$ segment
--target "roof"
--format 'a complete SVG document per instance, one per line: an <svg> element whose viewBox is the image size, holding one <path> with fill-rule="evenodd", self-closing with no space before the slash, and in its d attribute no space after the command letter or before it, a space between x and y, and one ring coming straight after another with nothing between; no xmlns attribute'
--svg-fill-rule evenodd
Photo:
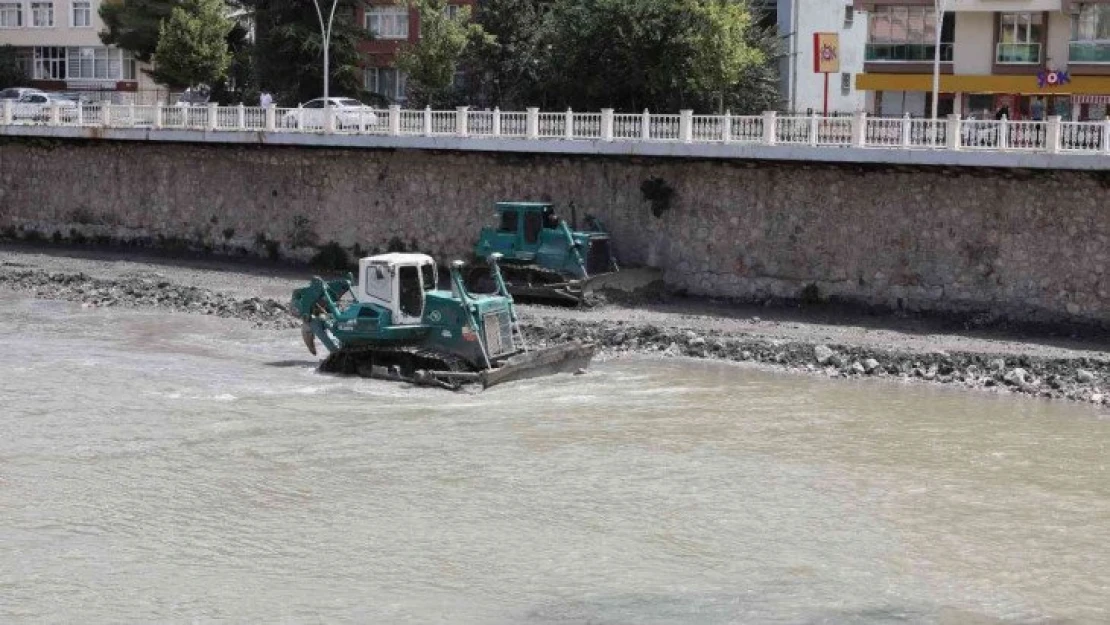
<svg viewBox="0 0 1110 625"><path fill-rule="evenodd" d="M434 263L434 259L426 254L412 253L387 253L363 258L360 260L378 263L385 263L391 265L405 265Z"/></svg>
<svg viewBox="0 0 1110 625"><path fill-rule="evenodd" d="M550 202L513 201L496 202L497 208L506 207L531 208L537 209L549 207L554 205Z"/></svg>

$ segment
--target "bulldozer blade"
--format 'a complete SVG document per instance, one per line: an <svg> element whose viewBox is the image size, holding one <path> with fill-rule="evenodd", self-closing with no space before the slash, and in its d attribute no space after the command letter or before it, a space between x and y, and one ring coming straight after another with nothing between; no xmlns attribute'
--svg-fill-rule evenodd
<svg viewBox="0 0 1110 625"><path fill-rule="evenodd" d="M597 349L595 344L570 343L531 351L511 357L500 367L480 372L480 378L483 388L488 388L497 384L559 373L575 372L588 366Z"/></svg>
<svg viewBox="0 0 1110 625"><path fill-rule="evenodd" d="M302 323L301 332L302 339L309 351L313 356L317 355L317 351L315 341L315 337L310 323L306 321Z"/></svg>
<svg viewBox="0 0 1110 625"><path fill-rule="evenodd" d="M663 274L661 270L653 268L632 268L594 276L584 282L582 291L586 294L606 290L615 290L627 292L634 292L647 287L663 280Z"/></svg>

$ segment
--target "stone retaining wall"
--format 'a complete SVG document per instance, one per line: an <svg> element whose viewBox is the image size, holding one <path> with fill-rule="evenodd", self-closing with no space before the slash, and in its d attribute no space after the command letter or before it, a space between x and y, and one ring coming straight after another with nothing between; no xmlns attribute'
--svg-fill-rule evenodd
<svg viewBox="0 0 1110 625"><path fill-rule="evenodd" d="M569 218L572 201L580 220L588 212L599 216L614 235L616 250L624 263L663 267L669 286L699 295L751 300L829 297L865 304L941 312L988 313L1016 320L1110 323L1110 172L911 168L638 158L208 145L7 140L0 145L0 233L9 237L126 243L306 258L331 241L356 253L413 247L444 260L468 256L481 224L490 222L495 200L555 200Z"/></svg>

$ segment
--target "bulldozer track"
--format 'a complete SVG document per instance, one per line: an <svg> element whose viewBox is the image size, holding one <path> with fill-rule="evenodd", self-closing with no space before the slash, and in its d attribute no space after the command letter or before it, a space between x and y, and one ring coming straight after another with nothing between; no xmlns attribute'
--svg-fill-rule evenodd
<svg viewBox="0 0 1110 625"><path fill-rule="evenodd" d="M389 368L396 366L404 377L411 378L417 370L434 371L462 372L474 370L467 361L457 356L415 346L377 346L369 345L341 349L329 355L320 366L321 371L333 373L354 374L369 378L368 367L377 366Z"/></svg>

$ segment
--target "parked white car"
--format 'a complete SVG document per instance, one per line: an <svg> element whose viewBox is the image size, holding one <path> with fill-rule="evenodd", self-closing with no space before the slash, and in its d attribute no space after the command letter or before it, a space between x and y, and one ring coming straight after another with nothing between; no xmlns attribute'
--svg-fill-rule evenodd
<svg viewBox="0 0 1110 625"><path fill-rule="evenodd" d="M57 105L62 115L68 117L74 115L80 104L79 102L60 94L39 92L26 94L12 105L12 115L15 120L48 121L53 107Z"/></svg>
<svg viewBox="0 0 1110 625"><path fill-rule="evenodd" d="M303 104L301 108L287 112L282 118L282 125L287 128L297 128L322 129L325 125L325 102L330 103L334 116L336 129L346 129L357 128L361 125L365 127L375 126L378 122L378 117L373 108L351 98L334 98L318 98Z"/></svg>
<svg viewBox="0 0 1110 625"><path fill-rule="evenodd" d="M27 95L34 94L44 94L44 91L34 88L17 88L6 88L0 91L0 101L7 100L11 100L14 102Z"/></svg>

